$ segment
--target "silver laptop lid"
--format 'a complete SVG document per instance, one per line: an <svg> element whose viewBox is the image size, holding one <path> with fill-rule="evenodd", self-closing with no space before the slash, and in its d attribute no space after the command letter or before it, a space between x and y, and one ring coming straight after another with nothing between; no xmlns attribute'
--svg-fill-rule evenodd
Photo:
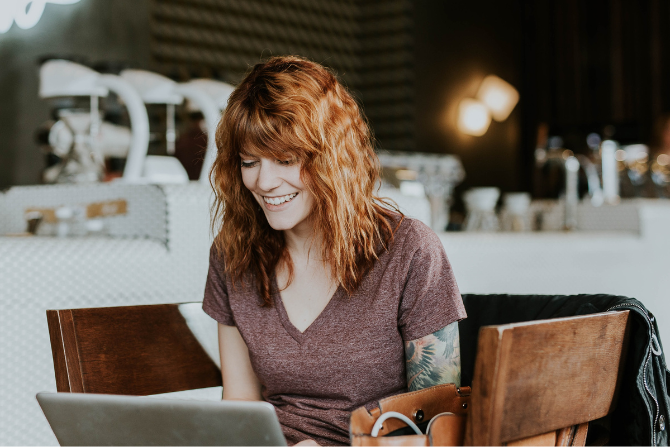
<svg viewBox="0 0 670 447"><path fill-rule="evenodd" d="M218 402L152 398L133 396L73 393L44 393L37 393L37 399L59 443L64 446L87 445L97 446L108 445L128 446L133 445L211 445L226 446L230 445L285 446L286 442L273 406L267 402L222 401Z"/></svg>

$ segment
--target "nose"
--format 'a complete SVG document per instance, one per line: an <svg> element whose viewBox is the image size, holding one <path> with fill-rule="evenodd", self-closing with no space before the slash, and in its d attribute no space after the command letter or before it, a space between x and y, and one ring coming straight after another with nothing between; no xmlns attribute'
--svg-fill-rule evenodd
<svg viewBox="0 0 670 447"><path fill-rule="evenodd" d="M278 171L276 163L269 159L262 158L260 161L260 168L257 183L257 185L260 190L269 192L281 185L282 181Z"/></svg>

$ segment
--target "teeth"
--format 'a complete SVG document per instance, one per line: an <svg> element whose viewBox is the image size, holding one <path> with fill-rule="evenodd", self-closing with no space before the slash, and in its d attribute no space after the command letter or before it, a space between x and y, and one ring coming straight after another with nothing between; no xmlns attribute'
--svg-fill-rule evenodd
<svg viewBox="0 0 670 447"><path fill-rule="evenodd" d="M294 193L292 194L288 194L284 196L269 198L271 197L263 197L264 201L267 203L275 205L279 205L294 198L297 194L298 193Z"/></svg>

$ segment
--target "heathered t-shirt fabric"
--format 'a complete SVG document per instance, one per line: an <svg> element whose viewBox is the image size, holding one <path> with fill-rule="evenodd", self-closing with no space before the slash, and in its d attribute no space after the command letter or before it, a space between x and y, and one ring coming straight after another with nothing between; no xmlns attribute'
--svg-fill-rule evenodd
<svg viewBox="0 0 670 447"><path fill-rule="evenodd" d="M212 249L203 305L204 311L221 324L237 327L248 348L252 366L262 386L262 397L274 406L288 443L293 444L310 437L322 445L349 444L348 425L350 412L361 406L374 407L378 399L407 391L405 371L404 342L421 338L467 316L448 258L437 235L420 221L405 217L397 230L388 251L383 252L356 292L349 297L340 286L323 311L302 334L290 321L279 293L273 293L273 306L261 307L262 301L251 281L233 286L221 260Z"/></svg>

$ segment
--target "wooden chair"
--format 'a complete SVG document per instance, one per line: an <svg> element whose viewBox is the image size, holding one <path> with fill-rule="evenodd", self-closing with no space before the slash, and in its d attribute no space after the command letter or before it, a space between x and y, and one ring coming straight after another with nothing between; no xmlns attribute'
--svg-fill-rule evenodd
<svg viewBox="0 0 670 447"><path fill-rule="evenodd" d="M219 368L207 354L190 329L177 304L59 310L47 310L47 316L58 392L72 392L141 395L155 394L218 386L222 383Z"/></svg>
<svg viewBox="0 0 670 447"><path fill-rule="evenodd" d="M467 422L465 444L473 445L584 445L587 422L606 416L614 409L622 364L625 358L629 328L628 311L624 311L486 327L480 329L472 388L471 407ZM191 332L176 303L159 305L59 310L47 310L57 387L58 391L140 395L154 394L217 386L221 385L220 371Z"/></svg>
<svg viewBox="0 0 670 447"><path fill-rule="evenodd" d="M628 311L624 311L486 327L480 329L472 389L471 408L466 427L466 445L584 445L589 421L601 418L611 413L614 409L626 352L629 328Z"/></svg>

